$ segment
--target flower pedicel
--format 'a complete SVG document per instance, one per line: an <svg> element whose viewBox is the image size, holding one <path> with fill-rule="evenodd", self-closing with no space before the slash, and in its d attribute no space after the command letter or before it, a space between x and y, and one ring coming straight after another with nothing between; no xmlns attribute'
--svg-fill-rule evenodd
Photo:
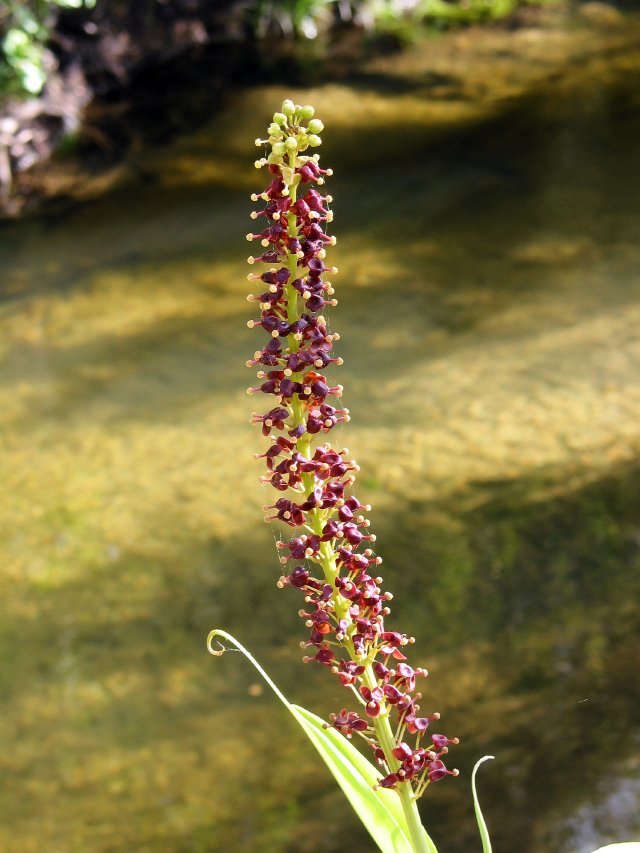
<svg viewBox="0 0 640 853"><path fill-rule="evenodd" d="M311 106L299 106L287 99L269 127L269 139L255 141L257 146L270 146L270 153L254 164L268 171L269 183L260 194L252 194L252 201L265 203L250 215L263 226L246 239L261 241L262 255L248 257L249 265L266 265L248 275L261 292L247 298L260 306L260 317L247 324L266 333L268 339L247 364L260 367L257 375L261 385L247 389L249 394L264 394L273 399L266 412L251 415L271 444L258 458L264 458L268 473L260 479L282 495L266 508L268 521L279 520L292 528L292 538L276 542L285 571L277 585L297 587L305 598L300 614L311 634L301 645L310 651L303 660L317 662L329 668L356 700L358 711L344 709L330 716L331 726L350 738L355 732L369 744L382 771L380 787L398 789L403 800L419 798L429 784L459 772L447 769L443 759L458 739L430 733L430 724L439 719L439 713L421 714L416 682L428 672L408 665L404 651L414 638L386 628L391 593L381 591L380 558L374 551L375 536L369 532L368 505L362 504L353 492L358 467L346 448L335 450L326 438L337 423L349 421L349 411L339 404L343 386L331 385L324 372L329 365L343 363L331 353L339 335L329 332L323 309L337 304L333 286L325 276L337 274L337 268L326 265L326 250L337 242L325 229L332 220L331 197L319 191L332 170L319 168L319 156L308 151L320 145L323 126Z"/></svg>

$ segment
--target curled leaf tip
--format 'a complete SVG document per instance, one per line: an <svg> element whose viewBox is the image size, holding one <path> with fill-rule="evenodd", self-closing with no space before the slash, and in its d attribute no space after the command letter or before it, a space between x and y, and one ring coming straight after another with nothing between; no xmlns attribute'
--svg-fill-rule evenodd
<svg viewBox="0 0 640 853"><path fill-rule="evenodd" d="M215 656L222 656L227 650L225 646L218 640L217 643L220 648L213 648L212 643L213 639L220 633L216 630L212 630L209 634L207 638L207 649L209 653Z"/></svg>

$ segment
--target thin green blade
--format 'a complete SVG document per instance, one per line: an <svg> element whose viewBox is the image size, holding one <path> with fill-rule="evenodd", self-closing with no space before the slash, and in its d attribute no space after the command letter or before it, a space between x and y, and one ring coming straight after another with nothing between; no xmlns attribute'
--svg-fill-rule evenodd
<svg viewBox="0 0 640 853"><path fill-rule="evenodd" d="M492 760L495 756L483 756L475 765L472 774L472 790L475 814L481 838L483 849L483 853L492 853L492 849L488 831L479 803L476 787L476 774L481 764L488 760Z"/></svg>

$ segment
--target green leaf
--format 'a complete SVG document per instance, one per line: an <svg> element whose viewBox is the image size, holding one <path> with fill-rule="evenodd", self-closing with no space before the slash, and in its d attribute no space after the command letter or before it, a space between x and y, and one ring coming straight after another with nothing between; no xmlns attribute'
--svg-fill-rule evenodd
<svg viewBox="0 0 640 853"><path fill-rule="evenodd" d="M232 636L222 630L214 630L208 635L207 648L213 655L222 655L225 650L223 646L219 649L212 648L214 638L221 637L230 641L248 659L302 727L347 797L352 806L383 853L412 853L413 847L410 841L410 835L398 795L393 791L374 787L380 779L380 775L372 764L361 754L351 742L334 729L326 728L323 720L308 710L290 703L250 653ZM425 830L425 837L431 853L438 852Z"/></svg>
<svg viewBox="0 0 640 853"><path fill-rule="evenodd" d="M483 849L483 853L492 853L492 849L488 831L480 806L477 794L476 785L476 774L481 764L488 760L492 760L495 756L484 756L474 766L472 774L472 791L475 814L481 838Z"/></svg>
<svg viewBox="0 0 640 853"><path fill-rule="evenodd" d="M314 745L354 809L373 838L384 853L412 853L413 849L399 799L396 793L390 790L373 788L381 778L369 761L342 735L334 729L325 729L323 720L300 706L290 705L290 710Z"/></svg>

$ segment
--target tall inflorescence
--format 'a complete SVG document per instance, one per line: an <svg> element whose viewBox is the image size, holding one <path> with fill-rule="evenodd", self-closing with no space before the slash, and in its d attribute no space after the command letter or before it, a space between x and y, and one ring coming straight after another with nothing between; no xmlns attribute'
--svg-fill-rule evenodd
<svg viewBox="0 0 640 853"><path fill-rule="evenodd" d="M260 317L247 324L266 333L267 341L246 364L260 367L257 375L261 385L247 389L250 394L265 394L274 401L265 413L251 415L271 444L261 457L269 470L261 479L282 495L264 510L270 513L265 520L278 520L293 529L291 538L276 542L285 571L277 585L295 587L303 594L305 607L299 612L311 634L301 645L311 651L303 659L325 665L355 697L359 711L343 709L330 717L331 725L348 737L355 733L368 742L382 770L381 787L410 788L413 798L421 796L428 784L458 772L447 769L442 759L455 739L426 732L440 714L421 715L415 680L428 674L424 669L409 666L403 650L414 638L385 627L391 593L381 591L380 558L373 550L375 536L369 532L368 505L361 503L353 492L358 467L346 448L335 449L327 439L336 424L350 420L348 410L339 404L343 386L330 384L324 370L343 361L331 355L338 334L330 332L323 311L336 303L333 286L326 276L337 274L337 268L326 265L326 252L337 240L325 232L332 219L331 196L322 194L322 187L332 170L319 168L319 156L308 152L321 144L323 125L310 105L301 107L286 100L268 128L268 139L255 140L268 153L254 164L268 171L268 186L251 200L263 204L250 216L262 226L246 238L261 243L262 255L248 257L249 264L266 270L248 274L261 292L247 298L260 307Z"/></svg>

